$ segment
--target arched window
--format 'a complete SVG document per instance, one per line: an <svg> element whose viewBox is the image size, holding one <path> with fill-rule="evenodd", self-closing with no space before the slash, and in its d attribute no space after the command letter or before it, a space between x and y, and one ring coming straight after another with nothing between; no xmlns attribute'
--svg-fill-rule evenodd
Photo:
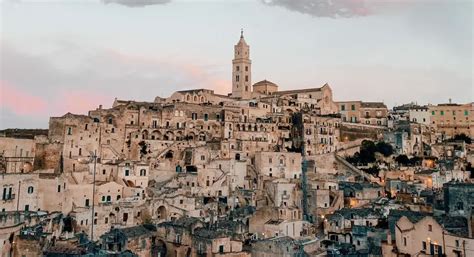
<svg viewBox="0 0 474 257"><path fill-rule="evenodd" d="M27 190L28 194L32 194L34 191L34 187L33 186L29 186Z"/></svg>
<svg viewBox="0 0 474 257"><path fill-rule="evenodd" d="M146 176L146 169L141 169L140 172L140 176Z"/></svg>
<svg viewBox="0 0 474 257"><path fill-rule="evenodd" d="M111 195L107 196L107 202L110 202L111 200L111 196L109 196Z"/></svg>

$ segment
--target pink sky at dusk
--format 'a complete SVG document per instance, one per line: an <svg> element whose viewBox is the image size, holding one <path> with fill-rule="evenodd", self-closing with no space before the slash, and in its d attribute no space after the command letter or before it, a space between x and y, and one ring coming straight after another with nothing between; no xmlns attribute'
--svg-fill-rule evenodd
<svg viewBox="0 0 474 257"><path fill-rule="evenodd" d="M18 115L27 115L25 116L42 115L47 114L48 106L46 100L19 89L17 87L10 85L7 81L0 80L0 97L1 101L0 108L7 108L13 112Z"/></svg>
<svg viewBox="0 0 474 257"><path fill-rule="evenodd" d="M278 84L281 90L322 86L325 82L331 86L336 100L383 101L389 106L415 101L422 104L446 102L450 98L459 103L474 101L472 43L473 33L472 2L463 0L398 0L394 1L356 0L323 0L316 3L312 0L289 1L285 0L211 1L159 0L136 2L117 0L94 0L82 1L0 0L2 28L0 42L0 129L12 127L47 128L49 117L63 115L68 112L84 114L102 104L106 109L112 105L114 98L141 101L153 101L156 96L167 97L176 91L197 88L211 89L220 94L228 94L231 90L231 64L234 44L238 41L240 29L244 28L246 40L249 44L252 62L252 83L266 79Z"/></svg>

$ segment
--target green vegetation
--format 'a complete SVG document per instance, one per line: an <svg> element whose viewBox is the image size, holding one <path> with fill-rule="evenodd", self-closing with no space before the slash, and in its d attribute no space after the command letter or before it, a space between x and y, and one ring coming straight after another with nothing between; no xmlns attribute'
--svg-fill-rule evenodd
<svg viewBox="0 0 474 257"><path fill-rule="evenodd" d="M416 156L412 158L410 158L406 155L403 154L396 156L395 160L399 165L404 166L414 166L421 165L422 160L421 158Z"/></svg>
<svg viewBox="0 0 474 257"><path fill-rule="evenodd" d="M366 165L375 162L376 160L375 154L378 153L382 154L385 157L391 156L393 153L393 149L391 145L386 143L382 141L375 143L369 140L364 140L361 145L360 152L355 153L353 156L347 158L347 161L353 164L359 164Z"/></svg>
<svg viewBox="0 0 474 257"><path fill-rule="evenodd" d="M462 133L463 134L459 134L455 135L452 141L463 141L467 144L471 144L472 143L472 139L468 136L466 134Z"/></svg>

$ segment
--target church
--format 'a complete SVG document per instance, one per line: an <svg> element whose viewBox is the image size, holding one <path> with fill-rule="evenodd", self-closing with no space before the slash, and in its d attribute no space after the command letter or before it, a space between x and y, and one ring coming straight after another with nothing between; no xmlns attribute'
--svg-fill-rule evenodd
<svg viewBox="0 0 474 257"><path fill-rule="evenodd" d="M250 58L250 48L245 39L242 30L239 40L234 47L234 58L232 61L232 92L227 95L216 94L213 90L205 89L196 89L177 91L167 98L155 97L155 103L173 103L182 102L200 104L234 104L259 101L271 103L282 106L286 105L311 110L315 110L317 114L325 115L338 113L338 105L334 102L331 88L327 83L320 87L302 89L279 91L279 87L277 84L267 80L263 80L252 84L252 62Z"/></svg>

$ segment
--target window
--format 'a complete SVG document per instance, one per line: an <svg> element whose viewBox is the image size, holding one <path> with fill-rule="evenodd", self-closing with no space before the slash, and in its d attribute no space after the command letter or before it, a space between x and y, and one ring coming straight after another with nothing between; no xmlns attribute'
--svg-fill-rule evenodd
<svg viewBox="0 0 474 257"><path fill-rule="evenodd" d="M351 110L355 111L354 110L356 109L354 104L351 105Z"/></svg>
<svg viewBox="0 0 474 257"><path fill-rule="evenodd" d="M204 115L204 121L208 121L209 116L206 112Z"/></svg>
<svg viewBox="0 0 474 257"><path fill-rule="evenodd" d="M106 197L104 196L102 196L102 202L105 202L106 201Z"/></svg>
<svg viewBox="0 0 474 257"><path fill-rule="evenodd" d="M272 161L272 158L269 158L269 162L271 165Z"/></svg>
<svg viewBox="0 0 474 257"><path fill-rule="evenodd" d="M28 194L32 194L34 190L33 186L29 186L27 192L28 190Z"/></svg>
<svg viewBox="0 0 474 257"><path fill-rule="evenodd" d="M141 169L140 172L140 176L146 176L146 169Z"/></svg>
<svg viewBox="0 0 474 257"><path fill-rule="evenodd" d="M403 242L404 246L407 246L407 238L405 237L403 237Z"/></svg>
<svg viewBox="0 0 474 257"><path fill-rule="evenodd" d="M459 245L459 240L455 240L455 246L458 247L459 247L460 243Z"/></svg>
<svg viewBox="0 0 474 257"><path fill-rule="evenodd" d="M25 205L25 206L24 210L27 211L29 211L29 205Z"/></svg>
<svg viewBox="0 0 474 257"><path fill-rule="evenodd" d="M239 75L236 75L236 82L239 82Z"/></svg>
<svg viewBox="0 0 474 257"><path fill-rule="evenodd" d="M440 114L443 115L444 115L444 111L440 111Z"/></svg>
<svg viewBox="0 0 474 257"><path fill-rule="evenodd" d="M107 224L108 224L108 217L105 217L104 223Z"/></svg>
<svg viewBox="0 0 474 257"><path fill-rule="evenodd" d="M109 196L111 195L107 196L107 202L111 202L111 196Z"/></svg>
<svg viewBox="0 0 474 257"><path fill-rule="evenodd" d="M88 124L85 124L85 130L88 130Z"/></svg>
<svg viewBox="0 0 474 257"><path fill-rule="evenodd" d="M239 71L240 69L240 67L238 66L236 66L236 71Z"/></svg>
<svg viewBox="0 0 474 257"><path fill-rule="evenodd" d="M428 225L428 231L430 231L431 233L432 229L432 225Z"/></svg>
<svg viewBox="0 0 474 257"><path fill-rule="evenodd" d="M219 253L224 253L224 245L220 245L219 248Z"/></svg>
<svg viewBox="0 0 474 257"><path fill-rule="evenodd" d="M127 169L125 171L125 176L129 176L130 171Z"/></svg>
<svg viewBox="0 0 474 257"><path fill-rule="evenodd" d="M345 111L345 105L341 105L341 111Z"/></svg>
<svg viewBox="0 0 474 257"><path fill-rule="evenodd" d="M57 192L61 192L61 186L59 184L57 187Z"/></svg>
<svg viewBox="0 0 474 257"><path fill-rule="evenodd" d="M465 116L469 115L469 111L467 110L465 110L464 113Z"/></svg>
<svg viewBox="0 0 474 257"><path fill-rule="evenodd" d="M201 155L201 161L204 161L205 160L205 156L203 155Z"/></svg>
<svg viewBox="0 0 474 257"><path fill-rule="evenodd" d="M68 127L68 131L67 134L70 135L72 134L72 128L70 127Z"/></svg>
<svg viewBox="0 0 474 257"><path fill-rule="evenodd" d="M435 115L435 111L432 111L432 115Z"/></svg>
<svg viewBox="0 0 474 257"><path fill-rule="evenodd" d="M249 80L249 78L247 74L245 77L245 82L248 82Z"/></svg>
<svg viewBox="0 0 474 257"><path fill-rule="evenodd" d="M426 251L426 249L427 245L425 241L423 241L422 244L422 250L425 251Z"/></svg>
<svg viewBox="0 0 474 257"><path fill-rule="evenodd" d="M128 218L128 213L123 213L123 221L126 222L127 222Z"/></svg>
<svg viewBox="0 0 474 257"><path fill-rule="evenodd" d="M89 207L89 201L91 200L87 199L85 201L85 207Z"/></svg>
<svg viewBox="0 0 474 257"><path fill-rule="evenodd" d="M245 66L245 71L248 71L248 66Z"/></svg>

